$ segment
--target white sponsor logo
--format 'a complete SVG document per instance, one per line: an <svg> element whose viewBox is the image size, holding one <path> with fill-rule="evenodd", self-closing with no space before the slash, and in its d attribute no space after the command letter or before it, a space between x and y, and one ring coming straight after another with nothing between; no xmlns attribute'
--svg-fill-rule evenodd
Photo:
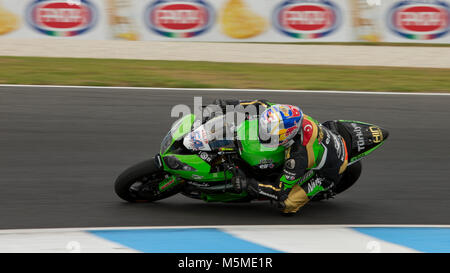
<svg viewBox="0 0 450 273"><path fill-rule="evenodd" d="M273 160L269 159L264 159L260 160L260 163L259 168L262 169L274 168L276 166L273 164Z"/></svg>
<svg viewBox="0 0 450 273"><path fill-rule="evenodd" d="M357 144L358 152L359 152L364 149L365 143L363 135L361 129L362 128L358 126L354 123L351 123L352 127L353 125L354 131L358 139Z"/></svg>
<svg viewBox="0 0 450 273"><path fill-rule="evenodd" d="M211 158L209 156L206 152L201 152L199 155L201 159L202 159L208 162L209 163L211 162Z"/></svg>
<svg viewBox="0 0 450 273"><path fill-rule="evenodd" d="M275 195L268 193L265 192L261 190L260 189L259 194L264 195L273 199L277 199L279 198Z"/></svg>
<svg viewBox="0 0 450 273"><path fill-rule="evenodd" d="M313 170L310 170L304 174L300 182L300 184L304 182L311 177L314 172Z"/></svg>
<svg viewBox="0 0 450 273"><path fill-rule="evenodd" d="M209 187L211 186L207 183L200 183L189 181L188 184L189 184L196 187Z"/></svg>
<svg viewBox="0 0 450 273"><path fill-rule="evenodd" d="M260 170L261 169L265 169L272 168L274 167L274 164L270 164L272 163L268 164L263 164L259 165Z"/></svg>
<svg viewBox="0 0 450 273"><path fill-rule="evenodd" d="M334 134L332 134L333 139L335 148L338 153L338 155L341 147L341 146L339 138Z"/></svg>
<svg viewBox="0 0 450 273"><path fill-rule="evenodd" d="M308 193L312 192L317 186L321 186L323 179L321 178L316 178L315 180L311 181L311 182L308 186Z"/></svg>
<svg viewBox="0 0 450 273"><path fill-rule="evenodd" d="M344 146L342 142L342 138L333 134L333 136L335 147L337 153L337 157L342 161L344 160L345 155Z"/></svg>

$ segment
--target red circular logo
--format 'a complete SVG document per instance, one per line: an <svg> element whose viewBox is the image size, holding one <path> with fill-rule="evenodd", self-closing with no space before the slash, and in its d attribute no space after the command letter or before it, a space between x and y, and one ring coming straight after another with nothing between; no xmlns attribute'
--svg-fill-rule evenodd
<svg viewBox="0 0 450 273"><path fill-rule="evenodd" d="M434 31L447 26L448 22L447 11L442 9L438 7L428 6L413 6L398 10L396 14L396 25L400 28L410 31L417 32L427 32Z"/></svg>
<svg viewBox="0 0 450 273"><path fill-rule="evenodd" d="M306 4L308 5L301 5L289 7L285 9L280 13L282 25L287 28L298 31L314 31L328 28L332 26L334 22L334 12L330 8L318 5Z"/></svg>
<svg viewBox="0 0 450 273"><path fill-rule="evenodd" d="M70 5L66 2L57 2L37 6L34 10L34 15L37 23L45 27L60 29L68 29L73 28L82 27L86 25L90 22L91 18L90 10L87 6L83 5Z"/></svg>
<svg viewBox="0 0 450 273"><path fill-rule="evenodd" d="M26 10L26 19L28 24L37 31L50 36L55 36L66 37L79 35L88 31L97 25L98 18L98 12L96 6L88 0L80 0L76 4L66 0L35 0L29 4Z"/></svg>
<svg viewBox="0 0 450 273"><path fill-rule="evenodd" d="M190 4L169 4L167 5L163 5L153 10L153 21L155 25L169 30L188 30L193 29L204 26L208 19L207 13L203 7Z"/></svg>

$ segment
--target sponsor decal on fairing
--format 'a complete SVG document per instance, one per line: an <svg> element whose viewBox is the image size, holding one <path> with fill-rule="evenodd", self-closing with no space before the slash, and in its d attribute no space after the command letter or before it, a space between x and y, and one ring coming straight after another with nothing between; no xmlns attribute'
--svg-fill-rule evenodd
<svg viewBox="0 0 450 273"><path fill-rule="evenodd" d="M261 190L260 189L258 193L261 195L262 195L266 196L275 200L278 200L278 196L277 196L273 194L268 193Z"/></svg>
<svg viewBox="0 0 450 273"><path fill-rule="evenodd" d="M200 152L199 155L200 158L208 163L211 163L212 159L209 155L208 153L204 152Z"/></svg>
<svg viewBox="0 0 450 273"><path fill-rule="evenodd" d="M260 160L259 168L262 169L271 169L275 167L275 164L274 166L273 160L269 159L264 159Z"/></svg>
<svg viewBox="0 0 450 273"><path fill-rule="evenodd" d="M322 186L322 183L324 179L319 177L314 180L312 180L310 184L308 184L307 188L307 192L308 194L312 192L316 189L316 187Z"/></svg>
<svg viewBox="0 0 450 273"><path fill-rule="evenodd" d="M351 126L355 129L353 130L357 138L358 138L356 142L357 146L358 152L365 149L365 142L361 127L359 126L355 123L351 123Z"/></svg>

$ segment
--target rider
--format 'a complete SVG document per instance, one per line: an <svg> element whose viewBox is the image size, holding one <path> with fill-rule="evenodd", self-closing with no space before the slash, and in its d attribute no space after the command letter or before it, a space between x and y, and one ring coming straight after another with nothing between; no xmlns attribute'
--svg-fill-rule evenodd
<svg viewBox="0 0 450 273"><path fill-rule="evenodd" d="M335 185L346 168L348 161L347 147L343 138L309 116L304 114L300 108L292 105L282 105L278 104L272 106L264 111L259 120L259 124L262 132L279 139L278 144L286 147L284 169L278 183L265 183L250 181L249 188L262 195L276 196L283 213L294 214L319 192L327 191ZM301 182L309 176L307 170L317 170L316 175L305 183Z"/></svg>
<svg viewBox="0 0 450 273"><path fill-rule="evenodd" d="M259 117L259 139L265 145L285 146L285 162L282 174L276 181L258 181L251 179L238 178L240 188L247 187L247 192L256 197L265 196L277 202L282 213L287 215L294 214L319 192L326 192L336 184L347 166L348 160L347 148L344 140L340 135L325 127L309 116L304 114L300 108L292 105L270 104L264 100L247 101L225 100L218 100L214 102L223 108L227 105L246 105L253 104L265 106L264 110ZM306 182L302 182L312 174L308 170L315 170L316 174Z"/></svg>

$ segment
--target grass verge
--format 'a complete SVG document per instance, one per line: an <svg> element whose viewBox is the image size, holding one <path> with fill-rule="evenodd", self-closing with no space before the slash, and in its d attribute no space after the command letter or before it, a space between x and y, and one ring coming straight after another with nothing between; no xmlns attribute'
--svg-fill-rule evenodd
<svg viewBox="0 0 450 273"><path fill-rule="evenodd" d="M209 88L249 88L282 89L335 90L399 91L410 92L450 92L450 69L412 68L332 66L266 64L228 63L177 61L161 61L98 59L19 57L0 57L0 84L78 85L111 86L164 87Z"/></svg>

